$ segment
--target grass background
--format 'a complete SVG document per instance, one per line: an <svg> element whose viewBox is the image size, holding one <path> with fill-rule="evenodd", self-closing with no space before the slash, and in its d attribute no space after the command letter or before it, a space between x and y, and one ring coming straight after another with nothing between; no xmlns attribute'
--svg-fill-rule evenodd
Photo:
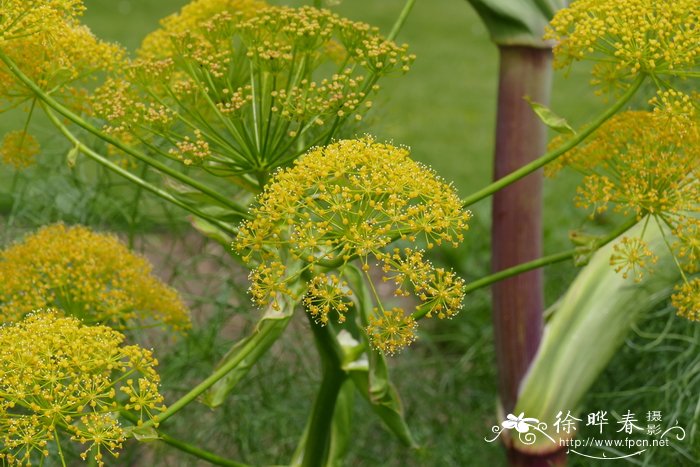
<svg viewBox="0 0 700 467"><path fill-rule="evenodd" d="M190 232L181 214L144 194L135 221L130 227L134 192L130 186L84 161L71 171L64 162L66 143L38 127L45 153L38 166L19 174L0 167L0 206L4 211L2 243L8 243L35 226L60 220L131 233L138 228L133 244L156 263L159 274L184 293L192 305L195 326L189 338L174 341L147 335L137 337L158 351L165 390L171 401L209 373L223 353L250 329L256 318L245 295L245 278L221 247ZM413 156L433 167L465 195L483 186L491 177L498 50L465 0L419 0L398 40L408 42L418 57L409 75L386 79L369 125L376 138L411 147ZM402 395L408 421L422 448L407 452L387 434L362 403L356 404L354 435L347 465L502 465L506 462L499 446L483 442L493 423L497 390L488 292L482 290L468 297L463 314L448 322L422 324L420 340L412 349L392 359L392 375ZM255 465L286 462L302 430L318 380L318 367L306 321L300 312L284 337L249 375L224 407L214 412L194 403L164 427L170 434ZM601 379L582 409L673 410L683 425L697 419L700 340L697 330L662 310L644 322ZM143 0L86 0L85 21L98 36L119 42L133 50L162 17L184 5L183 1ZM567 232L582 225L585 215L572 207L574 175L568 174L546 183L545 241L547 253L568 248ZM583 66L555 76L553 107L576 126L584 123L605 105L589 88L587 70ZM475 217L465 245L456 253L442 255L470 281L487 273L489 261L489 200L474 206ZM353 19L367 21L388 31L403 4L401 0L344 0L335 10ZM197 465L194 459L155 444L131 447L123 454L130 465ZM682 442L678 450L659 450L638 461L650 465L695 465L691 448ZM546 269L548 303L560 295L576 272L570 264L563 264ZM19 113L2 116L0 129L18 126ZM581 458L574 458L571 465L592 465Z"/></svg>

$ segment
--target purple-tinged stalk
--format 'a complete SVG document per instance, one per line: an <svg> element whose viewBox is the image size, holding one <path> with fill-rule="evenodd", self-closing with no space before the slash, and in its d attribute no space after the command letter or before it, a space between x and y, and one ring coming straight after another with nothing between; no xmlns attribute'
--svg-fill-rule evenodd
<svg viewBox="0 0 700 467"><path fill-rule="evenodd" d="M494 169L494 179L498 179L536 159L546 148L546 128L522 97L527 96L539 103L548 104L551 85L551 49L524 46L501 46ZM494 330L499 379L500 404L506 413L511 413L516 403L519 386L540 344L543 327L543 277L541 268L520 274L492 285ZM492 268L495 272L542 257L542 172L536 171L496 193L493 198L492 213ZM565 462L558 456L529 456L509 447L508 454L510 465L559 465Z"/></svg>
<svg viewBox="0 0 700 467"><path fill-rule="evenodd" d="M547 140L546 128L524 98L548 105L551 86L551 46L541 40L545 26L556 11L566 5L558 0L539 2L506 2L499 0L469 0L488 28L493 41L499 46L500 62L494 169L494 179L498 180L535 161L545 152ZM514 276L493 285L493 319L499 379L500 408L509 414L515 406L520 384L539 346L543 328L543 278L541 270L534 269ZM497 272L542 257L542 172L537 170L494 193L492 209L492 271ZM510 466L565 465L565 455L556 453L553 457L527 456L507 445Z"/></svg>

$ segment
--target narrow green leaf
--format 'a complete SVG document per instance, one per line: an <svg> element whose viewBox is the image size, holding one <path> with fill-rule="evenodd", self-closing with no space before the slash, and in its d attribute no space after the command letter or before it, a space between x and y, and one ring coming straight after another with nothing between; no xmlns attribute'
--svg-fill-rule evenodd
<svg viewBox="0 0 700 467"><path fill-rule="evenodd" d="M286 328L293 314L296 302L286 295L279 298L280 310L275 310L270 306L257 324L252 334L234 345L218 364L217 368L221 367L231 360L239 358L241 354L247 355L227 375L212 386L202 397L202 402L213 408L221 405L228 395L258 361L272 346ZM298 283L291 286L293 290L301 291L303 286Z"/></svg>
<svg viewBox="0 0 700 467"><path fill-rule="evenodd" d="M546 126L559 133L575 135L576 133L574 129L570 125L566 119L556 114L549 108L542 104L532 101L529 96L525 96L524 98L529 104L535 113Z"/></svg>
<svg viewBox="0 0 700 467"><path fill-rule="evenodd" d="M231 249L231 245L233 241L233 237L218 227L205 220L198 217L192 217L191 222L192 226L205 236L221 244L228 252L232 253Z"/></svg>
<svg viewBox="0 0 700 467"><path fill-rule="evenodd" d="M373 412L380 418L387 429L401 442L405 445L412 448L416 448L419 446L414 439L404 417L403 410L398 393L392 384L387 384L387 390L381 399L373 398L370 390L368 372L355 371L351 371L350 376L357 389L364 398L368 401Z"/></svg>

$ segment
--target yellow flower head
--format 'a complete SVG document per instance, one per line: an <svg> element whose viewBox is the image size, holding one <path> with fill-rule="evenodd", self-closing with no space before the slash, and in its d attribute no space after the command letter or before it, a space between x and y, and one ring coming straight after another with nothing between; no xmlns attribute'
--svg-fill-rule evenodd
<svg viewBox="0 0 700 467"><path fill-rule="evenodd" d="M19 68L44 90L51 91L53 97L68 105L76 107L83 104L74 101L84 95L75 92L75 86L85 82L97 72L113 70L124 61L124 53L121 47L98 40L86 26L79 24L78 17L83 11L82 1L59 0L39 1L12 0L3 3L0 24L0 50L17 64ZM15 102L32 98L33 93L15 78L4 64L0 68L0 100ZM9 18L5 13L9 9Z"/></svg>
<svg viewBox="0 0 700 467"><path fill-rule="evenodd" d="M556 165L546 170L550 175L567 164L585 175L582 186L577 189L577 206L592 209L594 213L601 213L613 206L616 211L641 217L646 214L672 216L681 215L698 203L698 165L700 153L700 135L697 117L668 112L661 108L652 112L642 111L629 111L618 114L603 125L593 136L560 158Z"/></svg>
<svg viewBox="0 0 700 467"><path fill-rule="evenodd" d="M18 169L25 168L33 164L35 156L39 153L40 147L36 139L25 131L12 131L6 133L0 145L0 156L5 164L11 165Z"/></svg>
<svg viewBox="0 0 700 467"><path fill-rule="evenodd" d="M584 175L583 183L577 188L576 205L592 210L591 216L610 210L634 216L639 220L648 215L653 228L664 225L671 229L674 238L669 244L679 266L690 274L696 271L700 252L700 229L697 224L700 212L700 104L697 94L687 95L675 90L659 91L649 103L654 107L652 111L628 111L617 114L601 126L593 135L545 169L549 176L557 172L563 167L570 166ZM625 277L632 276L637 283L642 280L645 272L649 272L656 258L642 238L623 238L614 248L610 261L612 266Z"/></svg>
<svg viewBox="0 0 700 467"><path fill-rule="evenodd" d="M161 28L154 31L145 37L138 51L139 56L143 58L156 59L170 57L174 54L175 50L174 38L186 31L196 34L200 25L210 20L217 15L225 12L243 17L250 17L257 11L267 6L265 2L260 0L195 0L182 7L180 11L163 18L160 22Z"/></svg>
<svg viewBox="0 0 700 467"><path fill-rule="evenodd" d="M70 227L58 224L43 228L0 253L0 322L17 321L34 309L56 307L89 323L107 324L121 329L160 322L176 329L189 328L189 314L178 293L152 275L151 267L147 260L130 252L115 236L95 233L82 226Z"/></svg>
<svg viewBox="0 0 700 467"><path fill-rule="evenodd" d="M157 414L164 409L163 398L158 391L159 377L154 368L157 364L150 351L134 346L123 345L124 336L113 329L103 326L86 326L74 317L63 317L54 310L31 314L22 321L0 327L0 462L4 465L24 465L41 464L55 443L77 442L84 448L83 459L93 457L99 466L104 465L103 456L106 452L117 457L124 441L129 435L129 430L120 424L119 415L120 410L128 411L141 422L157 418Z"/></svg>
<svg viewBox="0 0 700 467"><path fill-rule="evenodd" d="M327 10L312 8L268 7L257 1L194 1L179 13L164 20L163 28L145 39L138 58L125 71L124 75L110 80L94 94L96 113L106 121L106 130L119 137L135 137L147 146L157 144L161 154L189 165L201 166L209 172L223 176L250 173L256 175L262 186L269 172L288 163L314 146L329 140L343 128L361 119L372 105L370 97L379 90L377 80L391 73L407 71L414 58L406 48L385 39L376 28L342 18Z"/></svg>
<svg viewBox="0 0 700 467"><path fill-rule="evenodd" d="M633 277L636 282L641 282L644 276L645 271L651 271L653 264L657 262L657 257L650 249L646 242L640 238L634 237L623 237L620 242L613 245L613 252L610 259L610 264L614 267L615 271L622 274L623 278Z"/></svg>
<svg viewBox="0 0 700 467"><path fill-rule="evenodd" d="M697 277L689 281L685 281L680 285L675 288L675 294L671 296L672 304L677 310L678 315L682 316L692 321L700 321L700 278Z"/></svg>
<svg viewBox="0 0 700 467"><path fill-rule="evenodd" d="M455 246L461 242L471 214L463 209L461 201L453 187L437 177L434 172L409 158L409 151L367 139L343 140L325 147L314 149L296 161L293 167L276 173L252 210L253 219L242 224L234 248L255 268L251 274L253 299L260 306L276 305L279 294L290 295L290 285L304 277L311 277L305 303L310 312L320 323L327 323L329 312L336 312L342 323L348 310L348 290L342 279L342 266L358 257L366 272L372 257L382 263L386 278L395 282L397 295L414 295L428 316L451 317L459 311L463 296L464 281L452 272L430 265L417 245L421 243L428 248L445 243ZM386 247L398 238L417 246L386 252ZM340 267L340 275L327 275L321 271L329 266Z"/></svg>
<svg viewBox="0 0 700 467"><path fill-rule="evenodd" d="M700 3L696 0L576 0L570 7L560 10L553 19L545 37L556 41L555 52L555 66L566 67L576 60L590 59L596 62L594 70L594 84L599 84L616 86L628 82L641 72L656 75L670 75L696 70L700 59Z"/></svg>
<svg viewBox="0 0 700 467"><path fill-rule="evenodd" d="M696 217L690 217L686 216L675 219L674 233L676 240L673 245L674 252L683 270L691 274L697 273L700 269L700 219Z"/></svg>
<svg viewBox="0 0 700 467"><path fill-rule="evenodd" d="M375 349L387 354L392 355L398 352L409 345L416 340L416 331L417 325L414 319L409 315L405 315L404 311L400 308L394 308L391 310L386 310L382 312L375 310L376 315L370 318L370 322L366 329L370 342Z"/></svg>
<svg viewBox="0 0 700 467"><path fill-rule="evenodd" d="M52 97L70 109L79 113L91 113L87 89L98 73L112 70L124 61L124 52L121 47L98 40L86 26L79 24L78 18L84 9L82 0L7 0L0 3L0 52L13 61L18 68L43 90L51 93ZM33 154L38 151L34 139L27 136L26 129L29 125L36 98L32 90L16 78L5 63L0 62L0 111L26 104L29 110L25 130L12 132L5 135L2 157L4 161L21 168L31 164ZM14 143L16 147L13 154L6 151Z"/></svg>
<svg viewBox="0 0 700 467"><path fill-rule="evenodd" d="M304 304L308 312L315 318L317 322L324 325L328 323L331 312L337 313L339 323L345 322L345 314L354 303L350 300L352 293L345 281L341 281L338 275L334 274L319 274L309 281L307 294L304 298Z"/></svg>

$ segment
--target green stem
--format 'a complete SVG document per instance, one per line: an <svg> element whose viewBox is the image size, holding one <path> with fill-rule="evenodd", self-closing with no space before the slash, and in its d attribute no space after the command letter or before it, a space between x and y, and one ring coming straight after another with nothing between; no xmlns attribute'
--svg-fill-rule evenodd
<svg viewBox="0 0 700 467"><path fill-rule="evenodd" d="M133 250L135 237L135 229L137 221L140 200L143 192L143 186L138 183L134 197L131 204L131 210L129 220L128 247ZM146 164L142 164L141 171L138 177L145 182L148 166Z"/></svg>
<svg viewBox="0 0 700 467"><path fill-rule="evenodd" d="M171 417L182 409L211 387L218 381L225 377L231 370L239 365L253 353L257 344L258 340L251 340L237 352L235 357L228 361L187 393L168 407L164 412L157 416L157 420L149 420L142 424L141 427L152 427L156 422L161 423ZM274 331L274 327L264 327L260 332L262 339L269 333Z"/></svg>
<svg viewBox="0 0 700 467"><path fill-rule="evenodd" d="M165 200L209 222L230 234L237 235L236 230L212 217L205 214L179 200L169 193L149 183L110 161L84 144L64 125L60 121L49 109L44 109L46 114L51 121L68 140L84 154L110 170L125 178L138 186L143 188Z"/></svg>
<svg viewBox="0 0 700 467"><path fill-rule="evenodd" d="M310 314L306 313L315 338L323 369L323 375L320 387L311 414L301 467L321 467L327 464L331 441L331 429L336 402L341 388L348 375L341 368L342 354L329 326L321 326L314 322Z"/></svg>
<svg viewBox="0 0 700 467"><path fill-rule="evenodd" d="M414 5L416 0L407 0L399 16L393 26L387 38L387 39L392 41L396 38L403 26Z"/></svg>
<svg viewBox="0 0 700 467"><path fill-rule="evenodd" d="M146 163L152 167L177 180L200 191L226 206L238 212L244 217L250 217L246 209L203 184L177 171L155 159L132 148L113 137L106 134L58 102L42 90L39 86L20 70L14 62L0 50L0 58L17 78L38 96L44 102L60 114L83 128L94 135L130 155Z"/></svg>
<svg viewBox="0 0 700 467"><path fill-rule="evenodd" d="M231 467L248 467L248 465L225 458L211 452L175 438L157 429L158 439L163 442L175 448L216 465ZM124 411L120 411L121 416L136 425L138 419L128 412Z"/></svg>
<svg viewBox="0 0 700 467"><path fill-rule="evenodd" d="M469 293L502 280L519 274L525 272L567 260L572 258L580 252L577 248L566 251L542 257L535 260L523 263L500 271L472 282L464 288L465 294Z"/></svg>
<svg viewBox="0 0 700 467"><path fill-rule="evenodd" d="M532 261L522 263L481 278L467 285L464 290L466 295L477 290L513 276L532 270L571 259L582 253L579 247L569 250L542 257ZM630 218L604 237L595 242L590 254L594 253L598 249L606 245L618 237L637 223L636 218ZM429 310L427 309L420 309L411 315L414 319L419 320L426 316Z"/></svg>
<svg viewBox="0 0 700 467"><path fill-rule="evenodd" d="M575 248L570 250L542 257L532 261L523 263L482 278L469 284L465 289L465 293L469 293L503 279L531 270L560 262L573 258L581 253L581 248ZM592 247L589 253L592 254L598 249L606 245L636 224L637 218L630 218L604 237L596 241Z"/></svg>
<svg viewBox="0 0 700 467"><path fill-rule="evenodd" d="M640 87L647 75L641 75L617 102L605 111L583 130L570 139L564 144L492 183L482 189L463 199L463 206L467 207L485 198L528 175L559 157L583 141L624 106L633 96Z"/></svg>
<svg viewBox="0 0 700 467"><path fill-rule="evenodd" d="M58 437L58 432L54 428L54 439L56 443L57 449L58 454L61 461L61 463L62 467L66 467L66 464L60 441Z"/></svg>
<svg viewBox="0 0 700 467"><path fill-rule="evenodd" d="M176 448L181 451L185 452L216 465L231 467L248 467L248 465L227 459L203 449L176 439L164 433L160 432L159 433L160 440L167 444Z"/></svg>

